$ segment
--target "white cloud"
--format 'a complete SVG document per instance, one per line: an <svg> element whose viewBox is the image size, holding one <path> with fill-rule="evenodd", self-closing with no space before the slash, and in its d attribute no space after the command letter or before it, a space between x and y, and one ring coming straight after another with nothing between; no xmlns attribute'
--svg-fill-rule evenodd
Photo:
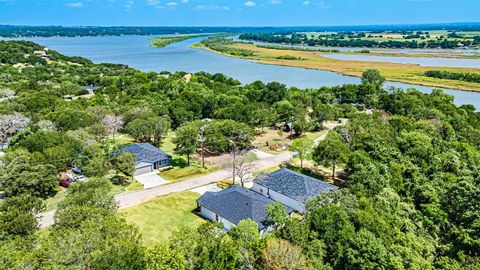
<svg viewBox="0 0 480 270"><path fill-rule="evenodd" d="M216 5L198 5L193 8L195 10L224 10L228 11L231 10L230 7L226 6Z"/></svg>
<svg viewBox="0 0 480 270"><path fill-rule="evenodd" d="M134 4L133 0L129 0L124 6L124 10L126 11L130 11Z"/></svg>
<svg viewBox="0 0 480 270"><path fill-rule="evenodd" d="M83 7L83 3L81 2L69 2L71 3L66 3L65 6L75 8L79 8Z"/></svg>
<svg viewBox="0 0 480 270"><path fill-rule="evenodd" d="M177 3L175 2L169 2L164 5L172 7L174 6L177 6Z"/></svg>
<svg viewBox="0 0 480 270"><path fill-rule="evenodd" d="M302 2L302 5L309 5L310 3L310 1L306 1Z"/></svg>
<svg viewBox="0 0 480 270"><path fill-rule="evenodd" d="M160 5L161 1L157 0L147 0L146 3L147 1L147 5L153 6L157 6Z"/></svg>
<svg viewBox="0 0 480 270"><path fill-rule="evenodd" d="M248 1L244 3L245 6L250 7L255 7L256 5L256 3L252 1Z"/></svg>

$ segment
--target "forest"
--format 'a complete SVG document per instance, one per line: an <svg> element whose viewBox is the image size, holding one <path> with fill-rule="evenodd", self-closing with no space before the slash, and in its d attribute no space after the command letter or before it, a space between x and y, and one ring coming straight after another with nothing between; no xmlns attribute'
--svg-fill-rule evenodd
<svg viewBox="0 0 480 270"><path fill-rule="evenodd" d="M405 36L403 40L378 40L365 38L366 34L365 33L357 34L349 34L345 35L341 34L336 34L327 36L309 37L304 33L249 33L247 34L242 34L238 37L242 40L298 45L337 47L356 47L379 48L391 48L395 49L408 48L434 48L451 49L463 46L476 46L480 45L480 36L477 36L471 39L466 39L459 36L451 36L435 39L426 39L424 35L420 41L411 39L421 36L409 35Z"/></svg>
<svg viewBox="0 0 480 270"><path fill-rule="evenodd" d="M185 72L169 73L142 72L119 64L96 64L79 57L68 57L49 49L48 61L32 53L45 48L37 44L25 41L0 41L0 141L5 155L0 158L0 188L6 197L0 200L0 269L480 269L480 116L472 105L455 106L452 97L437 89L426 95L414 89L383 88L384 78L377 70L365 70L360 84L310 89L289 88L277 82L264 83L259 81L245 85L222 74L195 73L186 81ZM233 147L248 148L252 136L263 128L290 122L293 128L292 136L300 137L303 132L322 129L322 121L349 118L348 125L337 127L312 150L311 159L318 164L342 166L341 189L324 194L309 202L305 216L292 218L272 207L268 217L276 230L261 238L255 222L246 219L229 233L223 232L218 224L206 223L198 227L180 228L165 242L152 247L145 245L137 228L126 221L118 211L111 190L132 174L132 157L117 153L114 145L107 143L117 132L129 134L137 140L161 145L168 130L177 132L177 150L186 154L199 150L187 143L197 134L196 122L209 118L213 123L207 132L209 152L226 153ZM90 180L73 186L58 207L53 227L39 231L37 215L45 210L45 199L57 193L59 172L72 164L80 164ZM97 90L92 98L65 100L63 96L80 94L83 86L95 86Z"/></svg>

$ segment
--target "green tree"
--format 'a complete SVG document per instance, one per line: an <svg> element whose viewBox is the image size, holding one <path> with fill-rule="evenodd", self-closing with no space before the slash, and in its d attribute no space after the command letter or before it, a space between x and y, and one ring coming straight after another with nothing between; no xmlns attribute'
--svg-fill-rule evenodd
<svg viewBox="0 0 480 270"><path fill-rule="evenodd" d="M133 153L122 152L115 156L112 163L113 163L113 167L118 171L128 176L133 176L133 175L135 171L136 157Z"/></svg>
<svg viewBox="0 0 480 270"><path fill-rule="evenodd" d="M70 222L59 224L55 224L46 237L42 238L40 249L36 254L43 268L56 269L145 269L145 256L141 236L135 226L128 223L113 212L90 206L71 206L68 210L69 216L78 217L82 217L82 219L76 219L76 223Z"/></svg>
<svg viewBox="0 0 480 270"><path fill-rule="evenodd" d="M92 144L85 149L82 163L82 171L88 176L100 177L106 175L108 172L109 166L105 154L104 150L100 146L96 144Z"/></svg>
<svg viewBox="0 0 480 270"><path fill-rule="evenodd" d="M385 81L385 78L382 76L381 75L379 71L375 69L368 69L362 73L362 79L361 77L362 84L372 84L379 88L382 86Z"/></svg>
<svg viewBox="0 0 480 270"><path fill-rule="evenodd" d="M129 134L133 136L136 140L141 141L150 141L157 146L159 146L169 130L171 125L169 118L166 116L151 116L147 117L143 117L135 119L127 124L126 129Z"/></svg>
<svg viewBox="0 0 480 270"><path fill-rule="evenodd" d="M235 242L237 246L240 257L240 261L241 269L255 269L256 263L258 259L260 251L261 246L260 239L260 234L258 228L258 223L250 219L246 219L239 222L236 227L231 230L229 234Z"/></svg>
<svg viewBox="0 0 480 270"><path fill-rule="evenodd" d="M266 270L303 269L312 269L302 252L301 248L292 244L285 240L272 238L267 240L266 246L262 252L262 257L263 265Z"/></svg>
<svg viewBox="0 0 480 270"><path fill-rule="evenodd" d="M186 261L185 257L183 253L177 250L170 247L167 244L161 243L148 250L145 255L146 261L146 270L181 270L186 269Z"/></svg>
<svg viewBox="0 0 480 270"><path fill-rule="evenodd" d="M3 159L3 164L0 168L0 188L5 192L6 196L17 196L23 194L29 194L35 197L40 197L45 198L55 194L58 186L57 169L52 165L48 165L44 164L33 155L24 150L14 150L16 151L7 152Z"/></svg>
<svg viewBox="0 0 480 270"><path fill-rule="evenodd" d="M265 221L267 225L270 225L276 227L274 228L279 228L285 225L288 221L289 217L284 206L281 204L276 202L268 205L266 211L266 219Z"/></svg>
<svg viewBox="0 0 480 270"><path fill-rule="evenodd" d="M95 122L96 118L94 115L84 110L78 110L71 108L67 108L65 109L56 111L48 115L49 120L53 121L58 129L65 131L70 130L74 130L92 125Z"/></svg>
<svg viewBox="0 0 480 270"><path fill-rule="evenodd" d="M325 140L321 141L314 150L313 155L313 160L318 164L325 166L332 166L332 178L335 179L335 172L336 166L342 164L347 161L349 150L348 146L344 143L340 135L334 131L330 131Z"/></svg>
<svg viewBox="0 0 480 270"><path fill-rule="evenodd" d="M36 198L29 195L22 195L14 197L10 197L0 200L0 240L3 240L7 238L12 238L17 236L26 237L32 235L36 232L38 224L37 215L44 210L44 205L41 199Z"/></svg>
<svg viewBox="0 0 480 270"><path fill-rule="evenodd" d="M294 140L291 146L289 147L290 151L294 151L298 153L298 156L300 160L300 167L303 168L303 162L306 158L308 153L312 150L313 145L313 141L311 139L307 138L298 138Z"/></svg>
<svg viewBox="0 0 480 270"><path fill-rule="evenodd" d="M176 145L175 150L176 154L187 155L187 161L188 167L190 164L190 156L195 153L199 145L198 139L199 129L197 124L191 122L184 125L178 128L175 132L175 136L172 141Z"/></svg>

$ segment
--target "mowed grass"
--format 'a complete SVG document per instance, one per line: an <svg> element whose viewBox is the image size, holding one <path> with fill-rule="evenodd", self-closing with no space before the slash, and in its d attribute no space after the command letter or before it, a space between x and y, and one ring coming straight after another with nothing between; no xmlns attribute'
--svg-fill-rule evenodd
<svg viewBox="0 0 480 270"><path fill-rule="evenodd" d="M159 175L163 178L169 181L172 183L183 181L192 178L207 174L213 172L217 170L216 168L209 168L205 169L200 166L196 164L191 164L190 166L186 167L174 167L173 169L166 171L160 173Z"/></svg>
<svg viewBox="0 0 480 270"><path fill-rule="evenodd" d="M48 198L45 201L45 211L49 211L52 210L57 209L60 202L64 200L67 195L67 189L62 187L60 187L58 192L55 195L55 196Z"/></svg>
<svg viewBox="0 0 480 270"><path fill-rule="evenodd" d="M184 227L196 227L206 221L192 212L197 206L195 201L201 195L187 191L161 197L155 200L133 207L121 210L119 211L123 214L127 221L138 226L146 244L150 246L154 245L158 243L167 241L174 231Z"/></svg>

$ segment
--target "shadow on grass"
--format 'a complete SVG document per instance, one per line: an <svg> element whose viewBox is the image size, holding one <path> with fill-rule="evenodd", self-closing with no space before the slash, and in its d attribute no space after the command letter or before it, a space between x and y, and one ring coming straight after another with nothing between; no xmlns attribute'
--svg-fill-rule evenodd
<svg viewBox="0 0 480 270"><path fill-rule="evenodd" d="M181 157L174 157L173 159L172 157L171 164L172 166L177 167L183 168L188 167L188 165L187 160Z"/></svg>

